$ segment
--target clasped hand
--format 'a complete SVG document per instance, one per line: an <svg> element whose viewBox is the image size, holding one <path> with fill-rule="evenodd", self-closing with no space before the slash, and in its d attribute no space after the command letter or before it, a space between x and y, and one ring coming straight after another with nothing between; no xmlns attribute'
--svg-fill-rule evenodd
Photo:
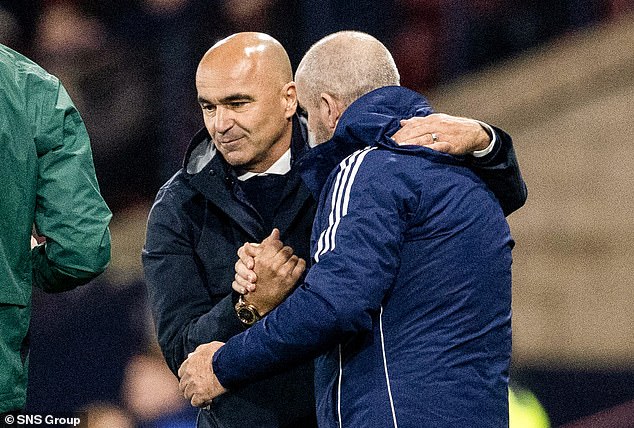
<svg viewBox="0 0 634 428"><path fill-rule="evenodd" d="M235 291L244 295L244 299L257 308L260 315L268 313L278 305L291 293L306 267L306 261L293 254L293 248L284 245L280 240L279 230L274 229L270 236L259 244L251 244L247 243L238 250L239 260L235 264L236 274L232 286Z"/></svg>
<svg viewBox="0 0 634 428"><path fill-rule="evenodd" d="M280 239L279 230L274 229L270 236L259 244L245 244L238 252L240 259L236 264L236 277L232 287L243 294L248 294L248 302L256 307L261 316L268 313L283 301L293 289L306 267L305 261L293 254L292 248L283 245ZM178 374L180 381L179 388L184 397L190 401L193 407L204 407L210 405L213 399L221 395L227 391L220 383L213 370L212 362L215 352L223 346L223 342L212 342L198 346L194 352L190 353L179 369ZM257 290L254 288L257 281Z"/></svg>

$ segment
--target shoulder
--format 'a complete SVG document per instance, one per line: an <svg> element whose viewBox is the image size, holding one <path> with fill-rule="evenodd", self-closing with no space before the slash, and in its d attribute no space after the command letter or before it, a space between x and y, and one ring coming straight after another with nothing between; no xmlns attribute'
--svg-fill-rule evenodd
<svg viewBox="0 0 634 428"><path fill-rule="evenodd" d="M322 193L322 203L329 206L335 199L352 210L366 210L373 206L409 209L418 205L421 190L428 186L430 181L425 179L426 175L425 170L431 167L429 161L417 158L408 154L379 147L367 147L355 152L340 163L330 176L328 187L328 195Z"/></svg>
<svg viewBox="0 0 634 428"><path fill-rule="evenodd" d="M160 187L157 193L157 200L162 197L167 196L171 198L186 198L195 193L195 189L191 185L189 181L192 175L187 173L182 166L177 172Z"/></svg>
<svg viewBox="0 0 634 428"><path fill-rule="evenodd" d="M177 215L183 211L185 206L189 204L191 200L195 198L196 192L189 183L189 177L183 169L179 169L166 183L162 185L157 194L150 210L150 222L155 221L161 217L168 215Z"/></svg>
<svg viewBox="0 0 634 428"><path fill-rule="evenodd" d="M23 104L35 104L34 101L38 103L50 104L55 102L60 85L59 79L46 71L37 64L26 57L0 44L0 78L4 92L16 94L11 98L15 101L20 99Z"/></svg>
<svg viewBox="0 0 634 428"><path fill-rule="evenodd" d="M15 82L26 84L31 88L48 90L57 89L60 84L59 79L45 70L36 63L23 55L4 46L0 46L0 65L2 68L3 75L11 75Z"/></svg>
<svg viewBox="0 0 634 428"><path fill-rule="evenodd" d="M433 175L433 170L444 169L446 165L438 164L426 157L402 151L373 146L357 151L342 162L336 170L339 175L353 177L361 183L377 188L399 184L404 185L425 182L428 174Z"/></svg>

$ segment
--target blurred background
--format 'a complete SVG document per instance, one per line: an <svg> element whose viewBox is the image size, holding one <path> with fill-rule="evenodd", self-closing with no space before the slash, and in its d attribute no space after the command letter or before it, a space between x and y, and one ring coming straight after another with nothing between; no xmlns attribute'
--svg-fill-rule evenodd
<svg viewBox="0 0 634 428"><path fill-rule="evenodd" d="M310 44L335 30L354 29L368 32L383 41L394 55L405 86L424 92L439 111L482 119L511 133L530 195L526 206L509 217L514 239L514 353L512 381L520 399L536 398L554 426L566 425L602 411L606 419L591 426L625 426L634 419L634 243L634 143L634 0L357 0L353 2L339 0L0 0L0 42L29 56L62 80L81 113L91 136L94 158L102 192L112 210L113 260L106 273L90 285L58 296L34 292L28 411L35 413L80 413L89 415L91 427L192 427L196 413L179 397L176 380L166 367L157 348L147 306L140 261L147 213L158 188L178 169L189 139L202 125L195 92L194 75L200 57L215 41L237 31L264 31L285 45L295 67Z"/></svg>

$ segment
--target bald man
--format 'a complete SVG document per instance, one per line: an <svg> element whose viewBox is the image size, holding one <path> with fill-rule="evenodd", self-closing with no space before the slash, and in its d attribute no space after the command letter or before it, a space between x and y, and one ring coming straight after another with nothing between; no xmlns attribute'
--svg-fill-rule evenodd
<svg viewBox="0 0 634 428"><path fill-rule="evenodd" d="M200 345L215 341L224 341L250 328L257 320L282 301L300 275L309 256L310 235L317 202L298 173L298 161L309 149L305 122L296 114L297 98L289 60L282 46L269 36L258 33L239 33L217 43L202 58L196 74L196 84L205 126L192 140L183 167L159 191L149 217L143 263L159 341L168 365L176 374L183 360ZM200 413L198 426L245 427L316 427L312 361L307 361L274 376L241 388L234 388ZM409 122L395 138L425 144L432 143L431 132L438 136L438 143L446 143L463 153L477 149L494 150L482 158L472 158L473 168L490 177L489 183L509 212L524 204L525 192L508 137L500 130L487 132L479 122L442 115L428 122ZM274 265L290 275L269 289L262 287L256 297L243 299L231 291L237 249L245 242L261 242L274 228L279 229L268 240L276 254L284 255L284 262ZM211 362L205 362L199 369L209 371ZM203 407L208 404L192 400L193 404ZM278 237L287 245L279 245Z"/></svg>

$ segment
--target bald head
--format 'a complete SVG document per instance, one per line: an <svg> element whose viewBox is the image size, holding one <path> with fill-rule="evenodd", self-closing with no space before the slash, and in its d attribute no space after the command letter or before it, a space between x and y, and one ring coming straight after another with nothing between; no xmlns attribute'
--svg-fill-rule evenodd
<svg viewBox="0 0 634 428"><path fill-rule="evenodd" d="M392 56L385 46L375 38L367 34L354 31L345 31L332 34L322 39L310 48L301 61L296 74L296 79L302 103L316 103L320 93L325 92L337 98L346 107L363 95L373 90L384 86L399 85L400 77Z"/></svg>
<svg viewBox="0 0 634 428"><path fill-rule="evenodd" d="M207 51L200 62L197 72L197 80L199 75L210 72L215 73L220 73L231 76L241 77L247 75L263 84L281 87L292 80L292 70L289 58L284 48L277 40L266 34L254 32L245 32L232 35L218 42Z"/></svg>
<svg viewBox="0 0 634 428"><path fill-rule="evenodd" d="M282 156L290 146L292 134L292 118L298 106L289 58L281 44L270 36L260 33L238 33L219 42L209 49L201 60L196 73L196 87L205 125L217 149L231 166L243 171L263 172Z"/></svg>

